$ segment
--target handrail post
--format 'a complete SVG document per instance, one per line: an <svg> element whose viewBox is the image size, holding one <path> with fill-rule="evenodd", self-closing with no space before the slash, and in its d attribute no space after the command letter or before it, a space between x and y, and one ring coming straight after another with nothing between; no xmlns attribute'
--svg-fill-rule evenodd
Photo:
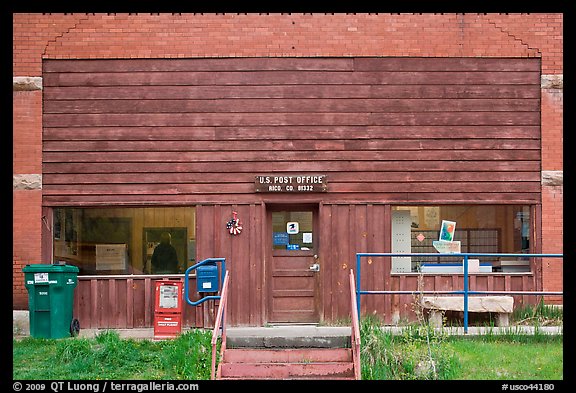
<svg viewBox="0 0 576 393"><path fill-rule="evenodd" d="M464 275L463 280L464 278L464 300L463 298L464 304L463 303L464 312L464 333L467 334L468 332L468 294L469 290L468 269L468 256L466 253L464 256L464 266L463 264Z"/></svg>
<svg viewBox="0 0 576 393"><path fill-rule="evenodd" d="M218 337L218 333L222 327L220 357L222 357L226 347L226 332L224 323L224 317L227 301L228 295L229 281L229 277L228 272L225 272L225 277L221 293L221 298L217 313L211 341L212 350L211 378L213 381L216 377L216 363L217 353L216 349Z"/></svg>
<svg viewBox="0 0 576 393"><path fill-rule="evenodd" d="M356 294L356 304L358 319L360 316L360 310L361 306L360 302L361 280L360 282L361 274L361 255L357 253L356 259L357 257L356 266L357 273L356 278L356 286L355 290Z"/></svg>
<svg viewBox="0 0 576 393"><path fill-rule="evenodd" d="M354 274L352 269L350 269L349 282L350 287L351 305L351 320L352 318L351 335L352 357L354 368L354 373L356 381L361 379L360 347L360 336L359 315L356 311L357 298L356 294L355 281Z"/></svg>

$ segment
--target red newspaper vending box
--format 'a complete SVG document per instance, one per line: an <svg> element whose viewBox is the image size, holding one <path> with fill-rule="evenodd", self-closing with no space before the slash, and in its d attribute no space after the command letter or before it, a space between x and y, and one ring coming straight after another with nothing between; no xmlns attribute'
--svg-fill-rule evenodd
<svg viewBox="0 0 576 393"><path fill-rule="evenodd" d="M155 294L154 332L154 339L174 338L180 334L182 329L182 319L183 285L181 281L163 280L156 281Z"/></svg>

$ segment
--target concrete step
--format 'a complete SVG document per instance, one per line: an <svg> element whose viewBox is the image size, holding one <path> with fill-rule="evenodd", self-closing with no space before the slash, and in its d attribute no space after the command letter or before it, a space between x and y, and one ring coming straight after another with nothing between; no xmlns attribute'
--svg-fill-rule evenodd
<svg viewBox="0 0 576 393"><path fill-rule="evenodd" d="M263 336L259 337L229 337L227 339L227 347L232 348L244 348L248 347L257 348L325 348L346 347L350 347L350 336L340 336L318 337L303 336L299 337L267 337Z"/></svg>
<svg viewBox="0 0 576 393"><path fill-rule="evenodd" d="M227 348L251 347L260 348L321 348L350 347L350 327L327 327L305 326L276 326L265 328L232 328L227 330Z"/></svg>
<svg viewBox="0 0 576 393"><path fill-rule="evenodd" d="M223 361L218 367L218 379L354 379L354 371L352 359L352 350L348 348L239 348L233 349L227 348L223 356Z"/></svg>
<svg viewBox="0 0 576 393"><path fill-rule="evenodd" d="M222 363L219 367L219 379L354 379L353 363L349 362L321 362L299 363L267 363L259 362L257 363Z"/></svg>
<svg viewBox="0 0 576 393"><path fill-rule="evenodd" d="M251 348L240 348L236 349L227 349L224 354L224 363L285 363L328 362L352 362L352 350L349 348L298 348L276 349L268 349L264 350Z"/></svg>

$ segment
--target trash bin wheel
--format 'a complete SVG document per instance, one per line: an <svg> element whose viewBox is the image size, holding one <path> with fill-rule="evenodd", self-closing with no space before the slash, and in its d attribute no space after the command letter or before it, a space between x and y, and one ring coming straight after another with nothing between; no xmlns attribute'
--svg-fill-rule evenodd
<svg viewBox="0 0 576 393"><path fill-rule="evenodd" d="M74 337L78 336L80 329L80 324L78 319L73 319L70 326L70 332L72 337Z"/></svg>

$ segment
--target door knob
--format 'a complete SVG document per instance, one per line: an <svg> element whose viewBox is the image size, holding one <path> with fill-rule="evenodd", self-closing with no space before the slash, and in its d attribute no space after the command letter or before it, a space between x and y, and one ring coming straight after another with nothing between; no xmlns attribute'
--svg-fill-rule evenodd
<svg viewBox="0 0 576 393"><path fill-rule="evenodd" d="M315 264L312 264L309 268L310 271L319 272L320 270L320 265L317 263L313 263Z"/></svg>

